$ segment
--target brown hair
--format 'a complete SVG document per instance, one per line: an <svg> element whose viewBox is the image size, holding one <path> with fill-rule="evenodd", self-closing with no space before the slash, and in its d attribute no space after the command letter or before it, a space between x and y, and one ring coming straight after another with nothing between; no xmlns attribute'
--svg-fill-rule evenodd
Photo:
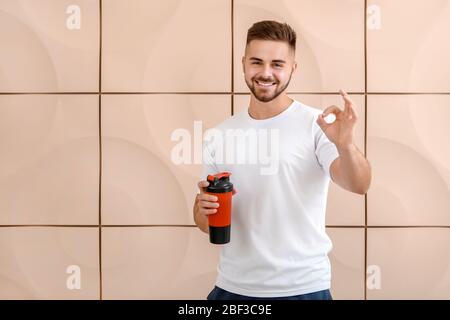
<svg viewBox="0 0 450 320"><path fill-rule="evenodd" d="M286 23L280 23L276 21L269 20L265 20L253 24L248 31L246 44L248 45L252 40L269 40L276 41L287 42L291 48L295 51L296 43L296 34L294 30Z"/></svg>

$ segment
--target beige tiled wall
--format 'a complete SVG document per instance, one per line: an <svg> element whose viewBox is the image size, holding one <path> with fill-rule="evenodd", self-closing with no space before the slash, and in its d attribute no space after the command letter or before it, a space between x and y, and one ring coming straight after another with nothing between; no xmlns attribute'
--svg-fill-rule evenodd
<svg viewBox="0 0 450 320"><path fill-rule="evenodd" d="M204 299L214 284L220 247L209 244L208 237L194 226L191 209L200 170L199 163L177 165L171 161L171 132L180 127L193 134L195 121L202 121L204 131L248 106L249 92L243 80L241 62L247 29L257 20L268 19L289 22L298 33L297 68L288 90L291 97L322 110L332 104L342 105L337 89L347 90L357 105L356 143L373 165L373 182L367 196L350 193L331 182L327 210L327 232L335 244L330 254L332 269L332 292L334 299L450 299L450 41L450 0L394 0L285 0L169 0L165 1L73 0L0 0L0 247L0 299ZM78 267L81 286L73 289L68 283L73 275L72 266ZM78 11L81 23L78 28L69 28Z"/></svg>

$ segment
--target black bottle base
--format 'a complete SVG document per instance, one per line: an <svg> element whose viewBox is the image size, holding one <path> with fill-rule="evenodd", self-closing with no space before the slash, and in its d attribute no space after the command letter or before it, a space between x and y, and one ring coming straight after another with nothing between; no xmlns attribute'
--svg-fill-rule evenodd
<svg viewBox="0 0 450 320"><path fill-rule="evenodd" d="M225 244L229 242L230 242L230 233L231 225L223 227L219 227L209 226L209 228L210 242L214 244Z"/></svg>

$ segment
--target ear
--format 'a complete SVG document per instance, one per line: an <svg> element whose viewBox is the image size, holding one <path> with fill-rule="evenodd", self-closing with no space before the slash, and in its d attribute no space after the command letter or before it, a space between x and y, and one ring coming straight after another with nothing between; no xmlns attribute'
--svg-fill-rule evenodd
<svg viewBox="0 0 450 320"><path fill-rule="evenodd" d="M297 62L295 61L293 65L293 72L296 71L296 70L298 66Z"/></svg>
<svg viewBox="0 0 450 320"><path fill-rule="evenodd" d="M242 59L242 69L245 74L245 56L243 56Z"/></svg>

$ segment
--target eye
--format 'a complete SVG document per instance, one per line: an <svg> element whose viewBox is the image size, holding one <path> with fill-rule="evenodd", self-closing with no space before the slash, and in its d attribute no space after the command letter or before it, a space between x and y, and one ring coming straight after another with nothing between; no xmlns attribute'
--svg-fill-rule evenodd
<svg viewBox="0 0 450 320"><path fill-rule="evenodd" d="M275 67L279 68L284 67L280 64L275 64Z"/></svg>
<svg viewBox="0 0 450 320"><path fill-rule="evenodd" d="M254 62L251 64L261 64L258 62Z"/></svg>

